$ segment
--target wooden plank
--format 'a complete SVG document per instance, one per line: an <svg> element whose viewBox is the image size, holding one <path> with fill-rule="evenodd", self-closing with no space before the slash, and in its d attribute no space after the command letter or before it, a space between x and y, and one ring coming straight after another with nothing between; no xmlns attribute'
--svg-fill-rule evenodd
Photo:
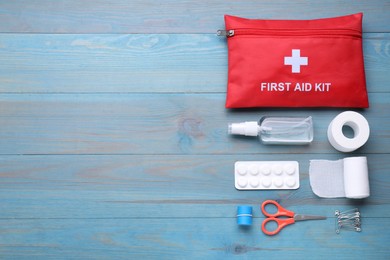
<svg viewBox="0 0 390 260"><path fill-rule="evenodd" d="M250 18L275 19L313 19L337 16L360 12L364 12L364 30L370 32L390 32L390 26L388 22L388 15L390 11L390 5L388 1L378 0L367 1L361 0L352 2L345 0L341 1L331 0L323 1L312 4L310 0L298 1L279 0L270 2L265 0L238 1L175 1L171 0L159 3L149 0L135 0L131 1L123 0L99 1L86 0L82 1L70 0L65 0L53 2L49 0L32 1L24 0L17 0L13 1L1 1L0 6L0 32L66 33L212 33L218 28L223 28L223 14L230 14Z"/></svg>
<svg viewBox="0 0 390 260"><path fill-rule="evenodd" d="M0 92L7 93L108 93L118 92L125 93L177 92L194 93L215 92L220 93L226 91L227 72L227 53L226 40L213 34L178 34L90 35L2 34L0 38ZM364 52L368 91L373 92L387 92L390 79L390 59L387 47L390 43L390 33L369 33L364 35Z"/></svg>
<svg viewBox="0 0 390 260"><path fill-rule="evenodd" d="M262 217L259 206L266 199L277 199L282 205L296 211L311 212L332 217L336 209L343 210L358 207L365 217L381 217L390 215L390 180L387 170L390 166L387 154L372 154L368 155L371 196L363 200L337 199L320 199L311 191L308 172L310 159L322 159L335 160L354 155L332 154L303 155L299 154L253 154L249 155L237 153L233 155L186 155L170 155L98 156L94 155L78 156L49 156L45 155L25 156L0 156L0 198L1 202L0 219L31 219L40 218L49 219L56 218L60 219L97 218L105 219L128 218L234 218L237 205L253 205L255 216ZM300 189L294 190L239 191L234 188L233 165L236 160L297 160L300 165Z"/></svg>
<svg viewBox="0 0 390 260"><path fill-rule="evenodd" d="M0 255L4 258L41 258L50 259L54 258L79 259L138 259L143 258L154 259L234 259L241 257L256 259L267 259L274 258L276 253L280 257L291 259L328 259L334 257L341 258L366 259L387 259L389 250L385 242L389 240L390 218L364 218L363 232L342 231L338 236L335 232L335 226L334 219L300 222L287 227L274 237L269 237L263 234L259 229L262 219L254 219L253 226L249 229L239 229L234 218L198 219L180 219L175 218L163 219L140 219L82 219L4 220L0 220Z"/></svg>
<svg viewBox="0 0 390 260"><path fill-rule="evenodd" d="M227 111L224 107L225 94L87 94L32 95L4 94L0 97L0 154L230 154L234 153L253 154L300 153L311 154L336 152L328 142L326 133L329 124L334 117L345 109L335 109L331 111L300 109L291 110L269 109L256 109L241 111L237 110ZM266 146L259 143L256 138L244 137L232 137L227 134L228 123L258 120L262 115L277 116L313 116L315 126L314 141L310 146ZM389 127L389 93L371 93L369 97L372 105L370 109L361 112L366 116L371 125L371 136L367 144L356 152L360 154L375 153L389 153L390 142Z"/></svg>

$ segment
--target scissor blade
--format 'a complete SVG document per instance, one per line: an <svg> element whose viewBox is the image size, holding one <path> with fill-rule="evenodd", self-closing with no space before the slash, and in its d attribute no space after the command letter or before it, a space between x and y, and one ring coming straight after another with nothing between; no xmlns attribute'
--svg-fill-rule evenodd
<svg viewBox="0 0 390 260"><path fill-rule="evenodd" d="M294 215L294 219L295 221L312 220L321 220L326 219L326 217L324 216L322 216L308 215L296 214Z"/></svg>

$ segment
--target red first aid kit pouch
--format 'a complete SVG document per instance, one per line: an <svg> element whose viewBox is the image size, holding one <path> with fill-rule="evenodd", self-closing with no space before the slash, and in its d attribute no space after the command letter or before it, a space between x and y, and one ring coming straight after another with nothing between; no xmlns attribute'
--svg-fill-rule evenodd
<svg viewBox="0 0 390 260"><path fill-rule="evenodd" d="M368 100L366 88L362 44L362 13L340 17L311 20L255 20L225 15L226 30L218 31L218 35L227 36L228 54L228 80L226 108L263 107L345 107L368 108Z"/></svg>

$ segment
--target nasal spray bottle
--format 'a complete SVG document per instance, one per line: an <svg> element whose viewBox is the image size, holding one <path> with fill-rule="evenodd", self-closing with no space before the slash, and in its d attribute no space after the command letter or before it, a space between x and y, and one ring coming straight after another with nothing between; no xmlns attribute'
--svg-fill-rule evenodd
<svg viewBox="0 0 390 260"><path fill-rule="evenodd" d="M228 133L234 135L255 136L259 136L260 141L265 144L294 145L303 145L311 143L313 139L313 129L312 116L307 117L263 117L257 122L251 122L235 123L229 124Z"/></svg>

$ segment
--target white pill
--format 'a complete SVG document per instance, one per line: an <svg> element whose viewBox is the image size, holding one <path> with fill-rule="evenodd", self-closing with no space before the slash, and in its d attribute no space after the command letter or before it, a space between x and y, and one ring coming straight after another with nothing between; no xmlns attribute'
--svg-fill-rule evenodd
<svg viewBox="0 0 390 260"><path fill-rule="evenodd" d="M277 178L274 178L273 183L275 186L279 188L283 186L283 179L279 177L275 177Z"/></svg>
<svg viewBox="0 0 390 260"><path fill-rule="evenodd" d="M241 175L245 175L247 172L247 167L245 165L241 165L241 164L236 167L237 173Z"/></svg>
<svg viewBox="0 0 390 260"><path fill-rule="evenodd" d="M241 177L238 181L238 186L242 187L242 188L246 187L248 183L246 179L242 178Z"/></svg>
<svg viewBox="0 0 390 260"><path fill-rule="evenodd" d="M252 179L250 182L250 186L254 188L257 188L258 187L260 183L258 179Z"/></svg>
<svg viewBox="0 0 390 260"><path fill-rule="evenodd" d="M262 181L262 185L267 188L269 188L270 187L272 183L270 178L263 178Z"/></svg>
<svg viewBox="0 0 390 260"><path fill-rule="evenodd" d="M261 171L263 175L269 175L271 173L271 169L269 165L267 164L265 164L261 166Z"/></svg>
<svg viewBox="0 0 390 260"><path fill-rule="evenodd" d="M284 171L289 175L291 175L295 173L295 166L292 164L287 164L286 166L285 164Z"/></svg>
<svg viewBox="0 0 390 260"><path fill-rule="evenodd" d="M296 184L296 180L293 178L290 177L286 179L286 185L290 187L294 187Z"/></svg>
<svg viewBox="0 0 390 260"><path fill-rule="evenodd" d="M277 175L281 175L283 171L282 167L279 165L277 164L273 166L273 173Z"/></svg>
<svg viewBox="0 0 390 260"><path fill-rule="evenodd" d="M257 165L255 164L253 164L248 167L249 169L250 174L253 175L257 175L259 173L259 169Z"/></svg>

